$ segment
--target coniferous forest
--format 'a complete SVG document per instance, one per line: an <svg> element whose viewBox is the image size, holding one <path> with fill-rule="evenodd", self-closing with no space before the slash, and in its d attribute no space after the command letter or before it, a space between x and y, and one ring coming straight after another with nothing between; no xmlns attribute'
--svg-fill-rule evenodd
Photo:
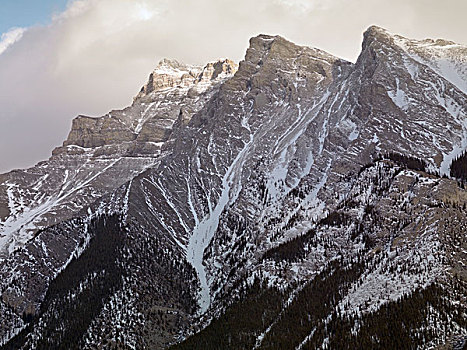
<svg viewBox="0 0 467 350"><path fill-rule="evenodd" d="M465 181L467 180L467 152L463 152L463 153L453 160L451 166L450 171L450 175L455 178Z"/></svg>
<svg viewBox="0 0 467 350"><path fill-rule="evenodd" d="M46 325L43 335L35 342L34 349L81 349L80 341L94 318L98 315L107 299L121 286L123 273L118 261L125 237L125 228L121 226L121 217L116 216L102 216L95 219L89 224L89 229L93 234L88 247L79 258L72 260L50 285L38 315L24 315L25 320L30 322L27 327L1 349L18 349L28 341L28 334L32 334L39 323Z"/></svg>

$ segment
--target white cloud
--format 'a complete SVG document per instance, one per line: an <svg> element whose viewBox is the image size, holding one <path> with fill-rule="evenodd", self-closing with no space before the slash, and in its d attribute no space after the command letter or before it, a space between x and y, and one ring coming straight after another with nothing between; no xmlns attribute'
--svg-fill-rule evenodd
<svg viewBox="0 0 467 350"><path fill-rule="evenodd" d="M165 56L189 63L200 64L223 57L228 57L237 61L241 60L248 45L249 38L260 33L279 34L297 43L322 48L338 56L354 60L358 54L363 31L371 24L379 24L392 32L414 37L443 37L457 41L465 41L467 23L462 17L467 11L467 2L463 0L445 0L442 4L437 0L395 0L389 2L385 0L174 0L75 0L47 26L30 28L6 39L2 35L2 43L17 42L0 56L0 172L15 167L25 167L49 156L53 147L59 145L67 135L73 117L78 114L102 115L111 109L128 105L158 61Z"/></svg>
<svg viewBox="0 0 467 350"><path fill-rule="evenodd" d="M155 11L150 10L146 4L138 4L137 10L137 14L136 18L139 20L147 21L153 18L155 14Z"/></svg>
<svg viewBox="0 0 467 350"><path fill-rule="evenodd" d="M12 28L7 32L2 34L0 38L0 56L9 47L16 42L21 39L26 29L24 28Z"/></svg>

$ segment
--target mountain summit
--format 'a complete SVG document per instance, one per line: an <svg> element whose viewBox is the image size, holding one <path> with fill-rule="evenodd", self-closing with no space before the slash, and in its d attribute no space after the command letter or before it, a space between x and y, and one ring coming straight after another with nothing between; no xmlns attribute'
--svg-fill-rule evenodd
<svg viewBox="0 0 467 350"><path fill-rule="evenodd" d="M51 158L29 169L0 174L0 339L1 349L77 348L156 349L418 349L465 346L467 331L467 256L466 221L467 77L467 47L443 40L410 40L372 25L365 33L360 56L354 64L317 49L299 46L279 36L259 35L251 39L243 61L238 65L227 59L196 67L167 59L161 60L129 107L95 118L81 115L74 119L67 141L53 151Z"/></svg>

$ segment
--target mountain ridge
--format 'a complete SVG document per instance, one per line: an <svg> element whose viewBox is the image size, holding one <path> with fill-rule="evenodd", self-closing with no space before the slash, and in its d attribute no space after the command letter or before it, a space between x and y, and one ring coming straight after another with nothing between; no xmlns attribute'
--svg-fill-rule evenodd
<svg viewBox="0 0 467 350"><path fill-rule="evenodd" d="M273 348L286 316L321 279L334 281L333 298L300 333L301 339L284 338L294 350L311 343L326 348L326 340L314 336L328 332L326 319L336 317L336 327L345 326L347 321L334 315L332 309L348 315L356 323L419 289L433 288L443 296L451 285L462 295L462 283L453 282L456 272L465 281L460 262L465 261L465 236L458 236L467 197L456 181L438 176L449 175L450 162L465 149L467 95L433 68L433 56L414 57L400 46L416 43L371 26L365 33L360 56L354 64L319 50L296 45L279 36L260 35L251 39L245 58L237 68L230 60L218 61L195 74L175 72L179 80L162 79L162 85L154 82L154 71L131 107L90 121L79 117L63 146L54 151L54 155L38 175L4 174L2 185L7 195L0 212L10 212L22 201L41 202L40 190L54 173L61 186L44 195L36 216L26 224L44 229L30 241L27 230L7 237L26 240L2 255L2 313L12 329L24 329L16 338L24 349L48 340L40 324L53 324L54 316L40 309L48 284L60 271L65 274L72 255L78 261L88 245L105 229L100 218L118 214L123 237L128 240L116 257L124 277L117 290L103 297L100 313L78 342L86 348L109 341L132 348L165 347L183 338L199 339L246 294L258 279L280 294L282 308L268 324L246 331L255 348ZM443 321L434 312L429 316L441 322L438 329L417 320L420 331L432 330L444 344L453 333L465 334L467 326ZM61 263L33 278L37 264L62 244L62 236L68 244L60 254ZM174 314L164 324L177 331L168 331L156 322L158 312L169 310ZM91 281L102 277L90 274L80 284L93 289ZM116 336L112 314L121 315L117 318L123 333ZM205 71L209 83L198 90L192 88L205 80L197 78ZM24 331L27 321L37 326L36 336ZM12 265L24 269L16 278L10 271ZM425 165L422 170L409 168L418 159ZM130 300L134 313L117 300ZM22 193L31 185L38 188L37 193ZM183 64L163 61L181 71ZM147 321L148 326L138 326L138 316ZM349 281L339 271L352 271ZM81 181L73 188L69 176ZM264 286L258 294L271 296ZM447 311L433 301L440 314ZM11 333L3 333L3 340L12 338ZM66 302L55 299L66 311ZM464 61L454 55L450 62ZM195 338L188 336L204 328ZM164 268L172 272L171 278L164 273ZM3 229L11 223L2 220ZM81 292L73 290L78 301ZM13 280L28 282L21 286ZM328 333L328 341L337 341ZM420 345L416 335L411 340ZM49 215L42 223L37 219Z"/></svg>

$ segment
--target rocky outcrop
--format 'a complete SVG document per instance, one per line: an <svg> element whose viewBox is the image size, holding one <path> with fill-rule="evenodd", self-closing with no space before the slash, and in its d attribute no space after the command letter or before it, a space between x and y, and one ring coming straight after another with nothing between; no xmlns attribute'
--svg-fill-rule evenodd
<svg viewBox="0 0 467 350"><path fill-rule="evenodd" d="M140 92L136 97L136 99L149 94L152 92L175 87L186 87L193 84L200 72L202 67L184 65L175 60L164 59L161 60L156 68L149 76L148 82L142 87Z"/></svg>
<svg viewBox="0 0 467 350"><path fill-rule="evenodd" d="M197 78L197 83L209 83L210 81L218 79L222 77L232 76L238 69L238 65L234 62L228 59L224 59L226 60L221 60L216 62L212 62L207 64L200 73Z"/></svg>
<svg viewBox="0 0 467 350"><path fill-rule="evenodd" d="M63 146L75 145L86 148L94 148L110 144L133 141L136 137L133 131L129 129L126 125L119 120L111 117L111 114L103 118L95 118L84 116L79 116L73 120L71 130L69 135Z"/></svg>
<svg viewBox="0 0 467 350"><path fill-rule="evenodd" d="M237 71L237 64L229 59L222 60L215 62L208 63L205 67L197 66L184 65L175 60L162 59L156 68L150 75L147 83L142 87L140 92L134 99L138 99L154 92L160 91L165 89L178 87L183 88L192 87L197 84L209 84L216 79L230 77Z"/></svg>
<svg viewBox="0 0 467 350"><path fill-rule="evenodd" d="M157 144L167 141L172 133L172 129L176 121L180 119L184 125L190 120L192 115L205 103L222 82L233 76L237 69L237 64L228 59L209 63L204 67L188 66L173 60L163 59L150 75L148 80L134 100L133 105L121 111L113 111L103 117L95 118L84 116L79 116L73 120L72 127L67 139L63 144L63 148L55 149L54 154L69 152L67 146L77 146L85 148L96 148L105 146L108 150L103 153L109 153L109 147L114 152L116 148L108 146L134 143L126 147L128 153L141 151L144 155L149 152L156 153L161 146L150 145L147 143ZM183 107L178 106L183 100ZM72 152L77 150L71 148Z"/></svg>

